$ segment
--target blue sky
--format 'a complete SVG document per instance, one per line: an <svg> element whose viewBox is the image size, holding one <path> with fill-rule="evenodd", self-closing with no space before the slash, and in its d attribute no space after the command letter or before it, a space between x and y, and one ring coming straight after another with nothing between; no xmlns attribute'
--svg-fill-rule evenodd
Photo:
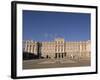
<svg viewBox="0 0 100 80"><path fill-rule="evenodd" d="M55 12L39 11L35 11L23 10L23 40L27 40L44 41L50 41L55 39L53 38L59 38L57 37L63 38L67 41L79 41L90 40L90 29L91 31L90 26L91 26L90 23L91 18L90 14L84 13L75 13L59 12Z"/></svg>

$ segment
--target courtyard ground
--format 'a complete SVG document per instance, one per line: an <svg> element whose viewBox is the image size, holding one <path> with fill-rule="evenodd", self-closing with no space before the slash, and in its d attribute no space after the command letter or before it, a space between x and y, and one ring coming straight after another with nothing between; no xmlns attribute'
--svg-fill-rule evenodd
<svg viewBox="0 0 100 80"><path fill-rule="evenodd" d="M86 66L90 66L91 64L89 63L91 63L89 59L76 60L66 59L37 59L33 60L23 60L23 69L35 69L48 68L54 68L67 67L77 67Z"/></svg>

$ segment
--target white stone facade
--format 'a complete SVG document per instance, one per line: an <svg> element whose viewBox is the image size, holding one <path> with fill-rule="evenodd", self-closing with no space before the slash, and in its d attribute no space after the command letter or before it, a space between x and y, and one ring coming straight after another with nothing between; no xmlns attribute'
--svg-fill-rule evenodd
<svg viewBox="0 0 100 80"><path fill-rule="evenodd" d="M24 41L23 50L24 52L28 52L33 54L38 55L38 51L39 52L41 53L41 57L47 58L51 58L54 59L52 58L60 59L69 57L74 58L90 58L91 54L91 44L90 40L86 41L73 41L75 42L69 41L64 41L64 39L62 38L57 38L53 41L49 42L43 42L29 41L30 40ZM41 44L41 48L38 44L38 43Z"/></svg>

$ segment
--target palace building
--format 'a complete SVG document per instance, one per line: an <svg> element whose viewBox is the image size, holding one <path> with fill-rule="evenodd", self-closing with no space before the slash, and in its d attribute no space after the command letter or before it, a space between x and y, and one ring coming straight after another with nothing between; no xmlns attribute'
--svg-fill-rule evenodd
<svg viewBox="0 0 100 80"><path fill-rule="evenodd" d="M46 58L55 59L53 58L57 59L61 59L70 57L73 58L88 58L86 59L90 58L91 54L90 55L91 51L91 44L90 40L86 41L66 41L62 38L56 38L54 41L38 42L31 40L31 41L29 40L23 41L23 52L32 53L30 54L38 55L41 59L41 57Z"/></svg>

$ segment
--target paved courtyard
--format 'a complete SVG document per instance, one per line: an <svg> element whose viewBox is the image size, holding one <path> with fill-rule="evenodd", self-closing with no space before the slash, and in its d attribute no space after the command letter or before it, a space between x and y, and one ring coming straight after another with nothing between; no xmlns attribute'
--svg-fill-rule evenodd
<svg viewBox="0 0 100 80"><path fill-rule="evenodd" d="M23 69L33 69L46 68L52 68L65 67L75 67L86 66L90 66L90 60L87 59L83 60L78 60L64 59L37 59L33 60L24 60L23 63Z"/></svg>

